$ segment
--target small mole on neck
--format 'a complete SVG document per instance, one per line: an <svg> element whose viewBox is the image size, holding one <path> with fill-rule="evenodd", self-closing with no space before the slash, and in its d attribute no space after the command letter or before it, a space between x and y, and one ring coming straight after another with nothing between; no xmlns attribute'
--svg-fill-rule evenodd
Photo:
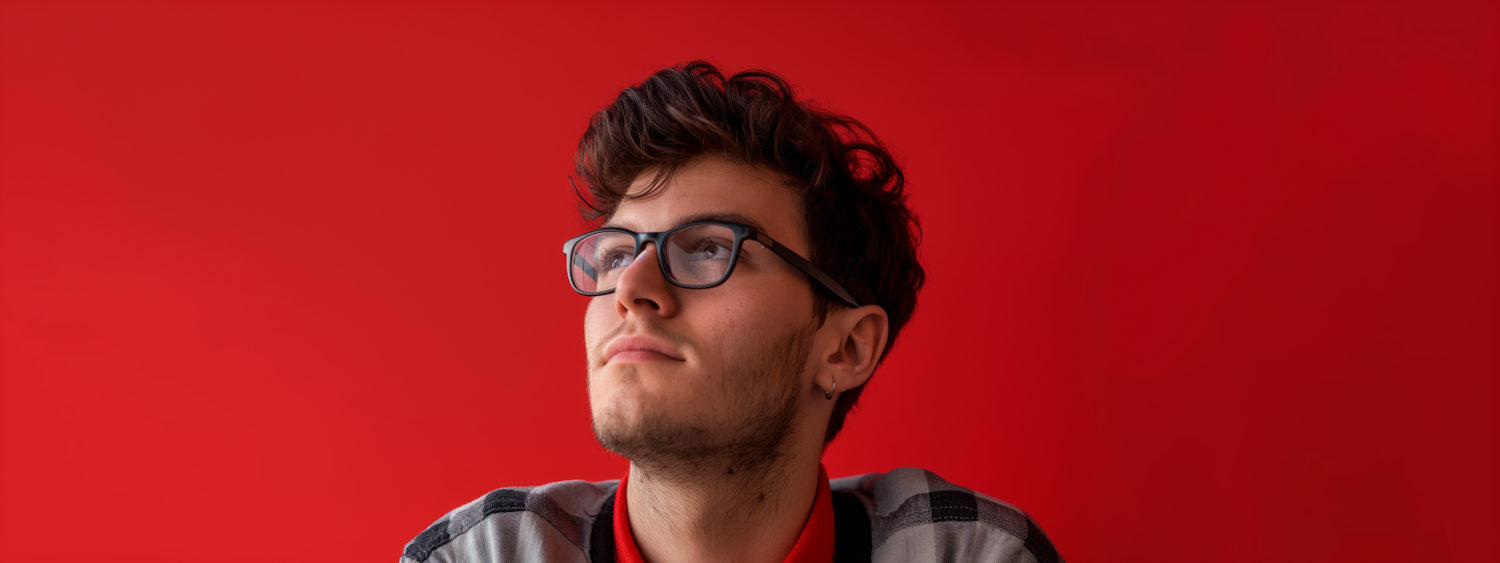
<svg viewBox="0 0 1500 563"><path fill-rule="evenodd" d="M731 467L727 469L727 474L730 475L734 475L734 471L732 467Z"/></svg>
<svg viewBox="0 0 1500 563"><path fill-rule="evenodd" d="M758 502L764 502L765 498L765 495L766 494L762 493L758 495Z"/></svg>

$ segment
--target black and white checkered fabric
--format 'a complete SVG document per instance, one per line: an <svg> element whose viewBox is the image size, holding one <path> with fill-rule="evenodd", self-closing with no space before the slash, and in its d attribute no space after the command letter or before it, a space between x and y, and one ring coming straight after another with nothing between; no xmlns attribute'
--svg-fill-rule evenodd
<svg viewBox="0 0 1500 563"><path fill-rule="evenodd" d="M988 561L1026 563L1059 563L1064 561L1042 531L1023 511L991 497L947 482L933 473L915 468L902 468L883 474L870 474L831 480L835 515L835 561L888 563ZM498 489L445 515L406 545L400 563L614 562L613 511L617 481L598 482L566 481L535 487Z"/></svg>

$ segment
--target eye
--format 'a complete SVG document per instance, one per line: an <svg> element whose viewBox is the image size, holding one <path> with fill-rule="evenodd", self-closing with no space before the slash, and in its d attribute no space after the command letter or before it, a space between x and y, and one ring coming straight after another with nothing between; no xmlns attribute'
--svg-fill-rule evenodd
<svg viewBox="0 0 1500 563"><path fill-rule="evenodd" d="M622 249L617 248L602 251L596 263L599 270L612 270L627 267L632 263L634 258L633 254Z"/></svg>
<svg viewBox="0 0 1500 563"><path fill-rule="evenodd" d="M698 241L693 247L693 251L688 254L691 260L728 260L732 252L732 243L716 238L706 238Z"/></svg>
<svg viewBox="0 0 1500 563"><path fill-rule="evenodd" d="M690 224L675 231L665 243L668 275L678 282L696 286L716 283L723 280L732 265L735 236L732 230L722 225L714 224Z"/></svg>

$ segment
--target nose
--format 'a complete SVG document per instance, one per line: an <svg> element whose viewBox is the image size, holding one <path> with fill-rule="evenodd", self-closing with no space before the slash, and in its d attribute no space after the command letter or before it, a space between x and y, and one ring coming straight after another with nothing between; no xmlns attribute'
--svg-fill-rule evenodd
<svg viewBox="0 0 1500 563"><path fill-rule="evenodd" d="M659 248L656 244L648 242L638 254L633 262L619 278L614 294L617 312L622 318L630 314L668 318L676 315L680 308L674 294L676 289L664 276L658 257Z"/></svg>

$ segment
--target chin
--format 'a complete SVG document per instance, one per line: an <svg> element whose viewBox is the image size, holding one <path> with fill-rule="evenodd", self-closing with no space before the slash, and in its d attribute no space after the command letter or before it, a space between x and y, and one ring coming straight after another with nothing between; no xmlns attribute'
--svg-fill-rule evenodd
<svg viewBox="0 0 1500 563"><path fill-rule="evenodd" d="M647 364L622 363L624 364L607 364L596 369L589 376L590 393L608 401L659 401L672 394L682 392L681 387L688 379L684 373L665 373L662 366Z"/></svg>
<svg viewBox="0 0 1500 563"><path fill-rule="evenodd" d="M617 370L607 366L595 373L590 383L591 408L596 432L605 429L616 432L639 426L647 410L647 403L653 403L633 370Z"/></svg>
<svg viewBox="0 0 1500 563"><path fill-rule="evenodd" d="M694 417L684 411L684 405L675 405L632 384L625 384L613 388L608 396L594 409L592 429L598 442L607 449L633 460L645 459L673 451L683 444L701 442L708 433L706 428L690 422Z"/></svg>
<svg viewBox="0 0 1500 563"><path fill-rule="evenodd" d="M626 397L634 394L622 389L617 389L615 393L593 411L592 430L596 439L605 449L631 459L641 454L639 443L647 425L647 409L634 397Z"/></svg>

